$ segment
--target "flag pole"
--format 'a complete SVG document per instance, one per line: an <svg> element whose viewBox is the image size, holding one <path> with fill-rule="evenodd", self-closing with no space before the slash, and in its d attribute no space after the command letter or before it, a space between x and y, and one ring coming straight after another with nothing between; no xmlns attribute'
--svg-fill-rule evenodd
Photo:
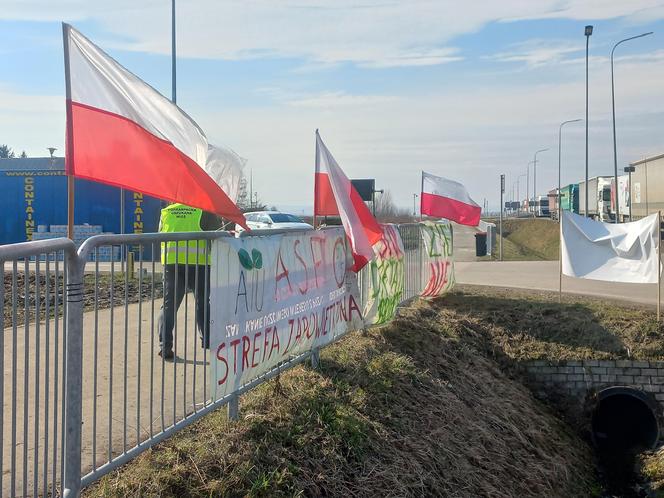
<svg viewBox="0 0 664 498"><path fill-rule="evenodd" d="M422 201L423 196L424 180L424 173L425 172L421 171L421 182L420 201L420 222L424 221L423 220L422 209L422 205L423 199Z"/></svg>
<svg viewBox="0 0 664 498"><path fill-rule="evenodd" d="M316 174L318 173L319 169L319 156L318 133L318 128L315 131L315 167L314 190L313 217L312 224L315 230L317 227L316 205L317 193L318 195L317 188L317 178Z"/></svg>
<svg viewBox="0 0 664 498"><path fill-rule="evenodd" d="M661 241L662 237L661 226L661 209L658 213L658 224L657 228L658 242L658 250L657 273L658 277L657 286L657 322L661 321L660 320L661 296L661 257L662 253L661 248Z"/></svg>
<svg viewBox="0 0 664 498"><path fill-rule="evenodd" d="M70 63L69 48L69 36L70 26L65 23L62 24L63 34L65 77L66 109L66 127L65 168L67 179L67 197L68 201L67 214L67 235L69 239L74 240L74 206L75 186L73 172L73 159L74 155L73 144L73 129L71 99Z"/></svg>

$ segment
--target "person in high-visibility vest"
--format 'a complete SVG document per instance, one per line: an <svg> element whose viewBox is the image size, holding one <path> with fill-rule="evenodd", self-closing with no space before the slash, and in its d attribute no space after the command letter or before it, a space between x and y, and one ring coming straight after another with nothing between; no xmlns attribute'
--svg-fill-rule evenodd
<svg viewBox="0 0 664 498"><path fill-rule="evenodd" d="M173 330L178 310L186 291L194 291L195 301L196 319L203 347L209 349L209 323L210 319L209 298L209 270L210 253L206 240L190 240L161 243L161 260L163 267L164 295L159 324L160 355L165 359L173 359ZM174 203L161 210L159 231L164 233L218 230L222 225L218 217L202 210L178 203Z"/></svg>

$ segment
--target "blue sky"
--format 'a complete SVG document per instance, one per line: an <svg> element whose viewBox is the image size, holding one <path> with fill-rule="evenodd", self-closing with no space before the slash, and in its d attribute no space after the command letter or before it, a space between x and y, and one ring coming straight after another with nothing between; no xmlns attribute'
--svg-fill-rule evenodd
<svg viewBox="0 0 664 498"><path fill-rule="evenodd" d="M538 193L553 188L556 180L558 123L584 115L585 47L584 24L595 25L590 47L590 175L612 173L612 160L609 53L616 40L650 30L656 34L621 46L616 57L616 94L620 166L644 156L664 152L664 3L648 0L615 1L517 0L471 2L368 0L361 3L342 0L224 1L200 0L178 3L178 103L204 128L211 143L229 146L248 160L260 198L271 204L300 211L312 204L314 135L316 127L349 177L375 177L379 188L387 188L400 206L412 206L412 194L418 191L420 169L464 182L476 201L497 205L499 174L507 173L509 191L538 148L551 148L538 157ZM47 146L64 147L64 87L60 20L69 22L131 70L166 95L170 95L170 2L165 0L98 2L67 0L61 2L0 0L0 52L5 70L0 75L0 141L34 156L45 155ZM574 124L564 129L563 183L578 181L584 173L584 124Z"/></svg>

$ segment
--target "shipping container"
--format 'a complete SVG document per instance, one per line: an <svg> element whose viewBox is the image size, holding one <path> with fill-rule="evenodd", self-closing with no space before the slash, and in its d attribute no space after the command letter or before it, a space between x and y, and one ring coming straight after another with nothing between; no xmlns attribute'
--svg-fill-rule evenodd
<svg viewBox="0 0 664 498"><path fill-rule="evenodd" d="M611 185L611 175L590 178L588 182L588 193L589 197L588 204L588 213L585 213L585 181L579 181L579 213L604 222L609 221L610 217Z"/></svg>
<svg viewBox="0 0 664 498"><path fill-rule="evenodd" d="M630 199L632 203L632 215L633 219L638 219L660 211L664 211L664 154L661 154L630 163L635 169L631 176L631 192Z"/></svg>
<svg viewBox="0 0 664 498"><path fill-rule="evenodd" d="M53 226L64 226L67 222L67 180L64 170L64 158L38 158L0 159L0 187L3 194L0 198L0 207L4 215L0 223L0 245L32 240L35 232L46 233ZM121 189L100 183L79 179L75 179L74 225L101 226L100 231L106 233L121 233ZM157 232L162 201L139 193L124 191L124 233ZM81 239L98 232L79 228ZM150 257L147 251L143 257Z"/></svg>

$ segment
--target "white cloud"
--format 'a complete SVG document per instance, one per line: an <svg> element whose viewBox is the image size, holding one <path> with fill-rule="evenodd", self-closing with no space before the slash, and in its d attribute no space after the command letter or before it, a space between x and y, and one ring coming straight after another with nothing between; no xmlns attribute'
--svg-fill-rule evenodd
<svg viewBox="0 0 664 498"><path fill-rule="evenodd" d="M547 40L535 39L511 45L507 51L501 52L488 57L489 58L501 62L519 62L524 63L530 67L536 67L562 61L566 56L583 51L583 47L569 42L558 40Z"/></svg>
<svg viewBox="0 0 664 498"><path fill-rule="evenodd" d="M422 95L391 96L354 94L331 91L318 94L290 94L267 86L260 91L274 97L263 107L220 109L204 105L187 107L187 111L206 131L211 142L228 144L249 160L248 167L253 169L255 186L267 203L279 205L310 205L313 193L314 129L319 128L324 139L344 170L352 177L375 177L380 188L389 188L400 205L412 206L412 193L419 189L419 171L423 169L455 178L465 183L477 201L496 198L499 173L507 172L509 188L525 168L535 150L547 146L551 150L539 155L538 178L539 191L543 192L555 184L557 175L557 132L560 121L584 116L584 73L570 69L569 83L516 84L508 76L494 78L489 85L478 82L465 88ZM650 58L621 58L616 89L619 164L664 150L664 144L660 139L664 132L664 67L661 63L664 53L655 53ZM62 96L28 96L5 88L0 91L0 140L19 150L26 149L29 155L46 155L46 147L53 145L63 150L64 122L64 104ZM605 174L612 171L612 155L609 71L606 59L596 60L591 74L590 125L590 174ZM584 141L583 124L567 126L564 133L563 182L576 181L583 175Z"/></svg>
<svg viewBox="0 0 664 498"><path fill-rule="evenodd" d="M314 131L318 127L337 160L351 177L376 177L381 188L389 188L401 205L412 206L412 193L419 189L419 170L424 169L454 177L467 184L476 200L496 197L499 173L508 173L508 186L524 170L535 149L548 146L552 150L539 156L538 183L542 192L556 181L558 123L584 115L584 80L571 45L553 49L542 42L528 42L497 55L497 60L515 60L531 66L555 65L555 76L549 84L522 83L509 72L471 81L467 85L418 95L407 88L397 96L341 91L331 82L326 91L313 94L275 87L269 80L259 91L270 99L222 110L202 98L200 107L187 105L187 110L207 132L211 142L228 144L249 160L248 167L253 168L255 185L269 204L311 204L313 175ZM331 68L347 61L363 67L384 67L447 63L464 55L449 46L456 36L478 31L487 23L524 16L529 18L560 17L583 20L620 17L629 22L643 22L664 17L651 0L612 1L516 0L475 2L472 6L451 0L396 2L367 0L359 7L349 0L327 1L201 1L193 2L178 1L178 51L181 56L235 59L274 56L304 58L306 68ZM3 0L0 19L87 20L99 26L98 35L118 47L165 54L169 52L169 3L162 0L100 2ZM620 164L664 149L659 141L664 127L664 50L650 54L619 58L616 93ZM35 96L0 87L0 140L32 155L42 154L51 144L63 151L64 103L62 96ZM591 104L590 153L592 174L605 173L612 166L609 71L607 57L592 57L591 62ZM564 181L578 180L583 164L583 125L565 128Z"/></svg>
<svg viewBox="0 0 664 498"><path fill-rule="evenodd" d="M538 190L543 193L557 182L557 126L564 120L584 117L585 85L582 71L565 83L517 84L507 77L494 79L490 85L478 85L447 92L372 100L366 96L331 93L306 97L317 105L292 105L293 95L270 107L218 113L203 109L191 110L212 139L221 138L247 157L254 172L254 184L268 202L278 204L312 204L314 131L318 127L327 145L350 177L375 177L380 188L389 188L402 206L412 205L412 193L419 190L419 170L427 170L455 178L467 184L476 200L496 199L499 173L508 173L508 187L523 173L535 150L546 147L551 149L538 157ZM619 164L664 150L664 143L659 140L664 132L664 66L657 60L625 60L621 61L616 97ZM590 175L611 173L613 165L609 73L607 60L598 60L591 75L590 118ZM583 123L567 126L564 131L563 182L578 181L584 174L584 127ZM526 188L522 179L521 192Z"/></svg>
<svg viewBox="0 0 664 498"><path fill-rule="evenodd" d="M368 0L359 3L354 0L227 0L178 1L178 51L181 56L208 58L242 59L272 56L304 58L314 64L331 64L349 62L368 67L386 67L440 64L455 61L461 57L449 43L457 36L476 32L488 23L526 18L608 19L621 17L631 22L643 22L664 18L664 9L658 0L476 0L471 5L457 0L414 0L410 1ZM87 20L97 22L106 32L105 44L112 43L118 48L166 54L170 52L170 2L155 0L116 0L112 2L79 0L5 0L0 11L0 19L53 21L58 20L78 21Z"/></svg>

